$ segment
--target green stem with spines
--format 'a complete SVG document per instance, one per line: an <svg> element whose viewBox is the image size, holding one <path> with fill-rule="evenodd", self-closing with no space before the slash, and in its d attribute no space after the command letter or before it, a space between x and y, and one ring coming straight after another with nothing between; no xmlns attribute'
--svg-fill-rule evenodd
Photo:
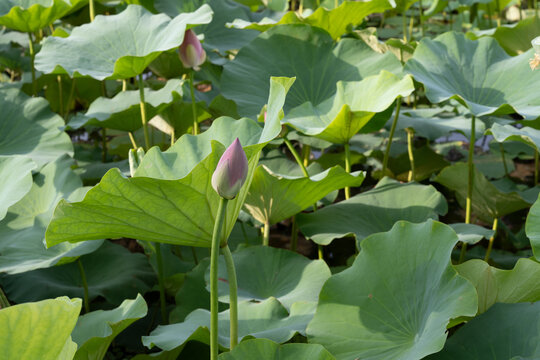
<svg viewBox="0 0 540 360"><path fill-rule="evenodd" d="M10 304L8 299L3 291L1 287L0 288L0 309L6 308L10 306Z"/></svg>
<svg viewBox="0 0 540 360"><path fill-rule="evenodd" d="M77 261L80 273L82 283L84 292L83 302L84 304L85 313L89 313L90 312L89 301L89 296L88 285L86 276L84 268L80 258L78 258Z"/></svg>
<svg viewBox="0 0 540 360"><path fill-rule="evenodd" d="M539 173L539 153L538 149L535 148L534 159L535 163L534 161L534 186L538 185Z"/></svg>
<svg viewBox="0 0 540 360"><path fill-rule="evenodd" d="M493 222L492 230L494 231L493 235L490 237L488 246L484 260L486 263L489 260L493 245L495 237L497 232L498 224L498 218L495 218Z"/></svg>
<svg viewBox="0 0 540 360"><path fill-rule="evenodd" d="M351 169L350 148L349 143L345 143L344 145L345 155L345 171L350 174L351 173ZM346 186L344 190L345 194L345 198L347 201L350 197L350 187Z"/></svg>
<svg viewBox="0 0 540 360"><path fill-rule="evenodd" d="M414 181L416 177L415 176L415 165L413 149L414 129L410 128L406 128L407 136L407 142L408 152L411 169L409 173L408 180L408 182Z"/></svg>
<svg viewBox="0 0 540 360"><path fill-rule="evenodd" d="M503 164L505 173L505 176L509 176L508 166L507 166L505 158L505 154L504 147L502 143L499 143L500 150Z"/></svg>
<svg viewBox="0 0 540 360"><path fill-rule="evenodd" d="M263 226L263 246L269 246L270 232L270 225L269 221L266 221Z"/></svg>
<svg viewBox="0 0 540 360"><path fill-rule="evenodd" d="M234 349L238 343L238 308L237 285L237 280L235 267L232 255L229 247L226 245L221 248L225 260L229 285L229 303L230 325L230 350Z"/></svg>
<svg viewBox="0 0 540 360"><path fill-rule="evenodd" d="M465 223L470 224L471 222L472 197L473 193L474 179L474 164L473 159L475 144L475 122L476 118L473 114L471 121L471 131L469 147L468 156L468 184L467 189L466 208ZM465 258L467 247L467 243L463 243L461 249L459 263L463 262Z"/></svg>
<svg viewBox="0 0 540 360"><path fill-rule="evenodd" d="M164 280L163 261L161 249L161 243L155 243L156 258L157 266L158 278L158 282L160 297L160 305L162 320L164 324L167 324L167 311L166 306L165 289Z"/></svg>
<svg viewBox="0 0 540 360"><path fill-rule="evenodd" d="M228 200L221 197L220 198L213 231L211 249L210 272L210 309L211 313L210 326L210 348L211 360L217 360L219 351L218 336L218 313L219 309L218 294L218 261L220 246L221 233L225 220L226 208Z"/></svg>
<svg viewBox="0 0 540 360"><path fill-rule="evenodd" d="M286 145L293 156L300 167L302 172L305 177L309 177L309 175L305 166L304 165L303 160L302 160L292 144L285 136L283 139Z"/></svg>
<svg viewBox="0 0 540 360"><path fill-rule="evenodd" d="M140 101L141 119L143 128L145 143L145 151L147 151L150 147L150 143L147 122L145 102L144 87L144 86L142 73L138 75L138 83L139 87Z"/></svg>
<svg viewBox="0 0 540 360"><path fill-rule="evenodd" d="M34 63L35 65L35 53L34 44L31 33L28 33L29 41L29 47L31 66L32 86L32 92L33 96L37 96L37 90L36 75L35 68Z"/></svg>
<svg viewBox="0 0 540 360"><path fill-rule="evenodd" d="M95 13L94 0L89 0L89 11L90 21L93 22L95 17Z"/></svg>
<svg viewBox="0 0 540 360"><path fill-rule="evenodd" d="M401 96L398 96L396 100L396 107L394 119L391 126L390 133L388 139L388 141L384 155L383 162L382 172L382 176L383 178L386 174L387 166L392 142L397 124L399 116L401 105Z"/></svg>
<svg viewBox="0 0 540 360"><path fill-rule="evenodd" d="M193 129L192 131L193 135L197 135L199 132L198 124L197 119L197 113L195 96L194 89L195 89L194 82L194 70L190 71L190 90L192 106L193 125Z"/></svg>

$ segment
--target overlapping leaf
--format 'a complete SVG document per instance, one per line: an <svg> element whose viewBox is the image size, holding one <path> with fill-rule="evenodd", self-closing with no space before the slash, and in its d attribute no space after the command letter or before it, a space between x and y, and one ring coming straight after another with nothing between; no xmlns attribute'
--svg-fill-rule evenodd
<svg viewBox="0 0 540 360"><path fill-rule="evenodd" d="M432 103L438 103L451 98L456 98L470 109L471 114L478 116L493 114L507 114L516 112L528 119L535 119L540 111L540 100L536 95L537 86L540 80L540 72L531 72L528 62L533 56L533 49L515 57L507 55L494 38L482 38L476 41L466 39L464 35L454 32L449 32L439 36L433 40L426 38L422 40L415 51L413 58L407 62L405 70L413 75L416 80L424 84L426 91L426 95Z"/></svg>
<svg viewBox="0 0 540 360"><path fill-rule="evenodd" d="M212 11L209 6L204 5L196 11L179 15L172 19L164 14L154 15L138 5L130 5L119 15L99 16L91 23L74 28L69 37L49 37L43 42L41 51L37 54L35 63L36 69L46 73L66 73L71 76L88 75L100 81L107 78L124 79L139 75L161 52L175 48L182 43L185 31L195 25L209 23L212 17Z"/></svg>
<svg viewBox="0 0 540 360"><path fill-rule="evenodd" d="M219 356L219 360L243 360L248 359L271 360L296 360L300 359L321 360L334 360L335 358L323 347L317 344L290 344L280 345L267 339L254 339L245 341L240 344L232 351L224 353Z"/></svg>
<svg viewBox="0 0 540 360"><path fill-rule="evenodd" d="M36 165L33 161L28 158L19 156L0 156L0 221L4 218L7 212L8 208L16 203L30 191L33 182L32 175L32 170L35 169Z"/></svg>
<svg viewBox="0 0 540 360"><path fill-rule="evenodd" d="M536 201L530 209L529 213L526 220L525 229L527 236L530 240L532 249L536 260L540 261L540 201L537 199Z"/></svg>
<svg viewBox="0 0 540 360"><path fill-rule="evenodd" d="M445 214L447 210L447 205L443 196L433 187L413 183L401 184L386 177L372 190L354 196L349 199L326 207L313 213L296 215L300 230L304 235L319 244L328 245L333 239L351 235L355 235L359 241L372 234L378 232L388 231L399 220L406 220L412 222L422 222L430 218L437 219L439 215ZM413 192L416 196L410 196Z"/></svg>
<svg viewBox="0 0 540 360"><path fill-rule="evenodd" d="M323 344L337 359L350 360L361 358L367 360L386 359L416 360L442 349L446 339L446 326L450 319L460 316L472 316L476 314L477 300L475 289L467 280L457 275L450 262L450 254L458 239L453 230L446 225L429 220L421 224L398 222L388 233L374 234L361 242L362 250L350 268L330 278L323 287L315 316L307 330L309 342Z"/></svg>

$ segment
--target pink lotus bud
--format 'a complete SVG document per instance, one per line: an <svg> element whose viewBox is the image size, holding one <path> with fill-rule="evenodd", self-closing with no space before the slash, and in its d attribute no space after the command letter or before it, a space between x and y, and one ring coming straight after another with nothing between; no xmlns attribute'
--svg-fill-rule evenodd
<svg viewBox="0 0 540 360"><path fill-rule="evenodd" d="M233 200L240 190L246 179L248 171L248 161L245 153L238 138L237 138L225 151L219 161L215 171L214 171L211 182L214 189L222 198Z"/></svg>
<svg viewBox="0 0 540 360"><path fill-rule="evenodd" d="M206 58L206 54L200 42L195 33L191 30L186 30L184 37L183 43L179 46L179 56L181 61L186 68L192 68L197 71L201 68L198 67L203 64Z"/></svg>

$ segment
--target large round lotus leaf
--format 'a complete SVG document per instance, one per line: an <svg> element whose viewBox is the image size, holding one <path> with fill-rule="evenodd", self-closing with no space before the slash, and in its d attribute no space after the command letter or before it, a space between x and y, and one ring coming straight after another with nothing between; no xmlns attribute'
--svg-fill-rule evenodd
<svg viewBox="0 0 540 360"><path fill-rule="evenodd" d="M527 51L532 47L531 42L540 32L540 20L534 16L520 21L516 24L509 26L508 25L497 27L493 33L488 35L495 38L504 50L511 56L515 56ZM484 35L482 31L480 34L468 33L467 38L476 39Z"/></svg>
<svg viewBox="0 0 540 360"><path fill-rule="evenodd" d="M540 261L540 199L540 195L531 208L527 217L525 230L528 238L530 239L532 249L536 260Z"/></svg>
<svg viewBox="0 0 540 360"><path fill-rule="evenodd" d="M77 129L83 126L90 125L127 131L135 131L142 127L139 90L119 92L115 97L111 98L100 97L93 102L89 107L86 113L78 115L69 122L69 128ZM158 90L144 89L145 94L146 112L147 118L150 119L174 101L175 97L182 96L182 80L173 79L168 81L163 88Z"/></svg>
<svg viewBox="0 0 540 360"><path fill-rule="evenodd" d="M426 358L430 360L503 360L512 359L531 360L540 358L540 300L532 304L528 303L514 304L496 304L485 313L473 319L457 331L447 342L443 351Z"/></svg>
<svg viewBox="0 0 540 360"><path fill-rule="evenodd" d="M279 301L273 297L261 302L253 302L245 301L238 304L238 341L248 336L259 338L265 338L280 343L288 342L296 333L305 334L305 330L314 313L316 304L308 302L298 302L292 305L290 313L285 309ZM210 310L197 309L187 316L184 322L170 325L159 326L148 336L142 337L143 344L150 348L156 346L164 350L169 351L183 345L187 342L193 340L209 344ZM220 347L229 348L230 342L230 325L229 310L218 313L218 340Z"/></svg>
<svg viewBox="0 0 540 360"><path fill-rule="evenodd" d="M497 142L512 141L518 141L526 144L538 150L540 149L540 130L525 126L519 129L513 126L509 125L500 125L496 123L486 132L492 135Z"/></svg>
<svg viewBox="0 0 540 360"><path fill-rule="evenodd" d="M183 41L185 30L195 25L209 23L212 17L212 10L206 4L193 13L182 14L172 19L166 15L162 14L154 15L138 5L130 5L119 15L97 16L93 22L74 28L69 37L47 37L43 43L41 51L36 55L35 68L45 73L66 73L71 76L88 75L96 79L101 80L108 78L113 79L127 79L141 74L145 69L161 52L172 49L180 45Z"/></svg>
<svg viewBox="0 0 540 360"><path fill-rule="evenodd" d="M93 253L80 258L86 275L88 285L90 301L99 296L105 298L109 303L117 305L127 298L133 298L139 293L145 294L156 282L156 277L145 256L139 253L132 253L124 247L106 241L102 247ZM35 301L58 296L64 294L73 297L84 297L84 292L79 267L77 263L72 263L45 269L41 269L21 274L6 276L2 277L2 286L9 298L16 302Z"/></svg>
<svg viewBox="0 0 540 360"><path fill-rule="evenodd" d="M23 198L30 190L33 182L32 175L32 170L36 169L36 165L33 161L26 157L18 156L0 156L0 220L2 220L5 216L9 207L13 205Z"/></svg>
<svg viewBox="0 0 540 360"><path fill-rule="evenodd" d="M134 177L127 180L116 168L107 172L99 184L90 190L83 201L76 203L60 202L46 233L47 246L51 246L65 241L74 242L93 239L129 237L144 240L191 246L210 247L218 203L220 198L211 185L211 177L224 150L236 137L240 138L247 156L249 169L246 182L235 199L229 201L222 241L226 240L232 229L245 199L262 148L282 131L278 117L292 79L271 79L271 90L269 99L267 120L263 129L255 121L248 119L235 120L230 118L221 118L214 121L210 129L198 136L185 135L165 153L154 147L144 157ZM207 204L201 207L192 204Z"/></svg>
<svg viewBox="0 0 540 360"><path fill-rule="evenodd" d="M423 222L429 219L437 219L439 215L446 214L447 206L444 196L433 187L414 183L403 184L385 177L374 189L365 192L354 196L349 199L323 208L313 213L296 215L300 230L305 236L321 245L328 245L333 239L351 235L355 235L359 241L374 233L388 231L398 220L406 220L412 222Z"/></svg>
<svg viewBox="0 0 540 360"><path fill-rule="evenodd" d="M340 80L358 81L368 76L377 74L383 69L397 73L401 72L401 65L397 58L389 53L383 54L377 53L361 40L343 39L336 46L328 33L323 30L307 25L298 24L277 26L261 34L249 44L240 50L234 60L225 65L221 80L222 95L236 102L239 114L243 116L252 116L258 114L265 103L268 96L267 82L270 76L295 76L296 80L289 93L284 109L286 113L292 108L309 101L315 106L333 95L336 90L336 82Z"/></svg>
<svg viewBox="0 0 540 360"><path fill-rule="evenodd" d="M387 233L374 234L361 242L362 250L350 268L330 278L322 288L316 313L307 330L309 342L322 344L339 360L363 359L367 360L386 359L416 360L442 349L446 339L446 326L450 320L459 316L475 316L477 309L477 298L475 289L467 280L458 275L451 265L450 258L452 250L458 240L453 230L444 224L430 220L421 224L399 222Z"/></svg>
<svg viewBox="0 0 540 360"><path fill-rule="evenodd" d="M77 321L81 306L81 299L72 299L65 297L46 300L40 302L21 304L5 308L0 310L0 349L2 349L2 358L7 360L16 359L65 360L72 360L78 346L71 339L70 335Z"/></svg>
<svg viewBox="0 0 540 360"><path fill-rule="evenodd" d="M317 344L304 344L294 343L281 345L266 339L253 339L241 342L234 350L226 353L222 353L219 357L220 360L244 360L248 359L269 360L297 360L301 359L318 360L336 360L324 347Z"/></svg>
<svg viewBox="0 0 540 360"><path fill-rule="evenodd" d="M278 22L266 17L257 23L251 23L242 19L236 18L231 25L236 28L257 30L263 32L276 25L291 24L306 24L323 29L329 33L333 39L337 39L347 32L349 27L354 27L363 22L366 17L374 13L381 13L394 7L393 2L386 0L372 0L363 2L349 1L345 1L338 7L330 10L321 6L304 18L295 11L288 11Z"/></svg>
<svg viewBox="0 0 540 360"><path fill-rule="evenodd" d="M399 117L396 129L400 130L408 128L413 128L416 134L432 141L444 136L449 136L451 132L458 132L470 138L471 126L471 119L465 116L452 114L452 116L446 116L446 114L442 114L442 109L438 109L439 111L434 112L433 109L421 109L415 110L402 108ZM483 122L478 119L475 122L475 133L480 134L484 132L485 126Z"/></svg>
<svg viewBox="0 0 540 360"><path fill-rule="evenodd" d="M115 309L106 311L100 310L86 314L80 317L72 333L73 341L77 343L78 347L74 360L88 360L92 359L101 360L106 353L109 346L117 335L134 322L143 317L146 316L148 308L144 299L139 293L135 300L124 300L121 305Z"/></svg>
<svg viewBox="0 0 540 360"><path fill-rule="evenodd" d="M81 189L82 183L80 179L70 168L73 163L72 159L66 156L62 156L55 161L48 164L34 178L34 182L28 193L17 203L9 208L7 215L0 223L0 272L18 273L40 268L49 267L59 263L73 261L79 256L92 252L100 246L102 242L85 242L77 244L63 244L46 250L43 241L47 225L52 215L53 209L61 198L70 198L76 201L84 196L85 189Z"/></svg>
<svg viewBox="0 0 540 360"><path fill-rule="evenodd" d="M239 19L246 21L254 20L258 17L256 13L252 13L249 8L231 0L192 0L179 2L174 0L155 0L154 3L156 9L172 17L176 16L184 12L192 11L206 3L211 7L214 13L212 20L209 24L198 26L195 33L204 34L203 48L205 48L210 60L213 60L212 53L216 51L224 55L230 50L242 48L259 34L255 31L244 31L237 29L233 29L226 27L226 23Z"/></svg>
<svg viewBox="0 0 540 360"><path fill-rule="evenodd" d="M275 173L261 164L256 170L246 199L245 206L248 212L260 222L274 224L290 217L304 210L333 191L349 186L360 186L366 175L362 172L346 173L341 166L336 166L308 178L301 176L289 176Z"/></svg>
<svg viewBox="0 0 540 360"><path fill-rule="evenodd" d="M459 241L464 242L468 244L475 244L484 239L488 239L495 234L495 231L483 227L475 224L459 223L448 224L456 233L458 235Z"/></svg>
<svg viewBox="0 0 540 360"><path fill-rule="evenodd" d="M329 269L325 262L320 260L310 260L299 254L287 250L264 246L254 246L233 253L233 257L237 274L238 288L238 301L248 300L263 301L269 298L275 298L289 311L294 303L299 301L308 302L317 302L320 290L331 274ZM229 287L225 261L221 256L218 274L220 281L218 285L218 292L220 296L220 301L229 303ZM205 275L207 283L209 282L209 268Z"/></svg>
<svg viewBox="0 0 540 360"><path fill-rule="evenodd" d="M462 33L449 32L439 36L433 40L424 37L415 51L413 58L406 63L405 70L413 75L416 80L424 84L426 95L432 103L438 103L451 98L456 98L469 108L470 112L477 116L493 114L508 114L516 112L528 119L535 119L540 112L540 99L536 94L540 80L540 71L532 72L527 61L535 55L533 49L515 57L508 56L493 38L482 38L476 41L467 39Z"/></svg>
<svg viewBox="0 0 540 360"><path fill-rule="evenodd" d="M16 89L0 91L0 155L24 155L30 158L40 167L64 154L73 154L73 146L68 134L58 129L65 124L61 117L51 111L46 100L42 98L31 98Z"/></svg>
<svg viewBox="0 0 540 360"><path fill-rule="evenodd" d="M512 270L504 270L493 267L481 260L471 260L456 266L456 269L460 275L466 278L476 287L478 295L478 312L483 313L496 303L505 303L534 302L540 300L540 263L530 259L522 259L518 260L515 266Z"/></svg>
<svg viewBox="0 0 540 360"><path fill-rule="evenodd" d="M85 0L2 0L0 3L0 25L22 32L35 32L47 27L71 11L83 5L89 1Z"/></svg>
<svg viewBox="0 0 540 360"><path fill-rule="evenodd" d="M412 79L409 75L401 79L397 76L382 70L380 74L367 77L360 81L350 82L337 81L335 95L317 105L308 101L288 112L283 121L305 134L313 136L335 143L348 143L353 136L373 119L376 113L381 112L389 108L398 96L405 97L411 94L415 90Z"/></svg>
<svg viewBox="0 0 540 360"><path fill-rule="evenodd" d="M530 204L527 202L516 192L506 193L499 190L479 171L475 167L474 171L472 201L472 213L487 222L492 222L494 218L498 218L524 208L528 208ZM442 170L440 174L435 179L435 181L456 192L456 197L460 205L465 208L467 195L468 173L468 167L466 163L457 163Z"/></svg>

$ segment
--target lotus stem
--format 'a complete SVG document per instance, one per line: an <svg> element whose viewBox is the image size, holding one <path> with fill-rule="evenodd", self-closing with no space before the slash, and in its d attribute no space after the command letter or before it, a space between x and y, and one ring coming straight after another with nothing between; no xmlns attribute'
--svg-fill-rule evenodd
<svg viewBox="0 0 540 360"><path fill-rule="evenodd" d="M84 268L80 258L78 258L77 261L79 269L83 287L84 292L84 296L83 301L84 305L85 313L89 313L90 312L89 301L89 296L88 285L86 276Z"/></svg>
<svg viewBox="0 0 540 360"><path fill-rule="evenodd" d="M68 120L67 119L69 114L70 109L70 105L73 99L74 94L75 90L75 78L72 78L70 93L68 99L67 105L65 109L65 111L63 115L64 119Z"/></svg>
<svg viewBox="0 0 540 360"><path fill-rule="evenodd" d="M410 128L406 128L407 135L408 153L410 162L411 170L409 171L408 182L414 181L416 179L415 172L415 165L413 149L414 129Z"/></svg>
<svg viewBox="0 0 540 360"><path fill-rule="evenodd" d="M401 96L398 96L396 100L396 107L395 114L393 122L391 126L390 132L383 160L382 176L383 178L386 174L388 162L391 146L393 138L397 124L398 121L401 104Z"/></svg>
<svg viewBox="0 0 540 360"><path fill-rule="evenodd" d="M407 19L405 13L402 14L403 36L403 40L406 44L408 42L407 39Z"/></svg>
<svg viewBox="0 0 540 360"><path fill-rule="evenodd" d="M132 144L133 149L136 150L138 147L136 141L132 132L128 132L128 135Z"/></svg>
<svg viewBox="0 0 540 360"><path fill-rule="evenodd" d="M93 22L95 17L95 13L94 0L89 0L89 9L90 21Z"/></svg>
<svg viewBox="0 0 540 360"><path fill-rule="evenodd" d="M503 164L505 173L505 176L509 176L508 166L507 166L505 158L505 154L504 147L502 143L499 143L499 146L501 154Z"/></svg>
<svg viewBox="0 0 540 360"><path fill-rule="evenodd" d="M425 35L424 25L423 20L423 9L422 0L420 0L419 3L419 20L421 31L421 36L424 37Z"/></svg>
<svg viewBox="0 0 540 360"><path fill-rule="evenodd" d="M270 224L268 219L264 224L263 227L263 246L269 246L270 230Z"/></svg>
<svg viewBox="0 0 540 360"><path fill-rule="evenodd" d="M492 14L491 7L488 2L488 4L486 4L487 8L489 22L489 26L490 28L493 27L492 18Z"/></svg>
<svg viewBox="0 0 540 360"><path fill-rule="evenodd" d="M210 274L210 299L211 297L210 306L211 315L210 328L210 346L211 360L217 360L218 358L219 347L218 340L218 290L218 260L220 245L221 234L225 219L226 208L228 201L220 196L220 199L217 212L213 231L211 249Z"/></svg>
<svg viewBox="0 0 540 360"><path fill-rule="evenodd" d="M536 186L538 183L539 163L539 153L538 149L535 148L534 161L535 159L534 180L534 185Z"/></svg>
<svg viewBox="0 0 540 360"><path fill-rule="evenodd" d="M150 145L149 135L148 131L147 122L146 112L145 101L144 89L143 78L142 73L138 75L138 81L140 97L140 103L141 117L144 135L145 143L145 148L146 152L149 149Z"/></svg>
<svg viewBox="0 0 540 360"><path fill-rule="evenodd" d="M468 182L466 204L466 208L465 223L469 224L471 221L471 216L472 200L474 180L474 164L473 159L475 144L475 117L473 114L471 122L471 131L469 147L468 156ZM463 243L460 254L459 263L463 262L465 258L467 248L467 244Z"/></svg>
<svg viewBox="0 0 540 360"><path fill-rule="evenodd" d="M349 143L345 143L347 144L344 144L345 156L345 171L350 174L351 172L351 167L350 152L350 148ZM346 186L344 190L345 194L345 198L347 201L350 197L350 187Z"/></svg>
<svg viewBox="0 0 540 360"><path fill-rule="evenodd" d="M495 218L493 222L492 230L494 231L493 235L490 237L488 246L484 260L486 263L489 260L493 245L497 230L498 226L498 218Z"/></svg>
<svg viewBox="0 0 540 360"><path fill-rule="evenodd" d="M165 325L168 321L167 320L167 314L165 294L164 278L163 261L161 249L161 243L155 243L156 258L157 262L158 283L160 295L160 305L162 320Z"/></svg>
<svg viewBox="0 0 540 360"><path fill-rule="evenodd" d="M57 75L57 80L59 92L59 109L58 113L62 116L64 112L63 95L63 91L62 80L61 75Z"/></svg>
<svg viewBox="0 0 540 360"><path fill-rule="evenodd" d="M0 290L0 309L6 308L10 306L9 300L7 298L5 294L2 289L1 287Z"/></svg>
<svg viewBox="0 0 540 360"><path fill-rule="evenodd" d="M293 156L300 167L302 172L305 177L309 177L309 175L303 161L300 157L299 155L290 141L285 137L284 136L284 141L289 150Z"/></svg>
<svg viewBox="0 0 540 360"><path fill-rule="evenodd" d="M305 143L302 147L302 152L303 164L306 169L309 164L311 152L311 148L309 145L305 145Z"/></svg>
<svg viewBox="0 0 540 360"><path fill-rule="evenodd" d="M32 85L32 92L33 96L37 96L37 85L36 80L35 65L34 67L35 61L35 53L34 44L31 33L28 33L29 41L29 48L31 64Z"/></svg>
<svg viewBox="0 0 540 360"><path fill-rule="evenodd" d="M193 125L193 129L192 131L193 135L197 135L199 132L198 124L197 119L197 113L195 96L194 89L195 88L194 81L194 71L190 71L190 90L192 105Z"/></svg>
<svg viewBox="0 0 540 360"><path fill-rule="evenodd" d="M221 249L225 259L227 271L228 280L229 284L229 297L230 325L230 350L234 349L238 343L238 309L237 286L237 280L234 262L230 249L227 244Z"/></svg>
<svg viewBox="0 0 540 360"><path fill-rule="evenodd" d="M318 258L319 260L323 260L324 255L323 252L323 246L319 244L318 245Z"/></svg>
<svg viewBox="0 0 540 360"><path fill-rule="evenodd" d="M199 261L198 263L198 258L196 252L195 247L191 246L191 249L193 258L195 265L198 265Z"/></svg>

